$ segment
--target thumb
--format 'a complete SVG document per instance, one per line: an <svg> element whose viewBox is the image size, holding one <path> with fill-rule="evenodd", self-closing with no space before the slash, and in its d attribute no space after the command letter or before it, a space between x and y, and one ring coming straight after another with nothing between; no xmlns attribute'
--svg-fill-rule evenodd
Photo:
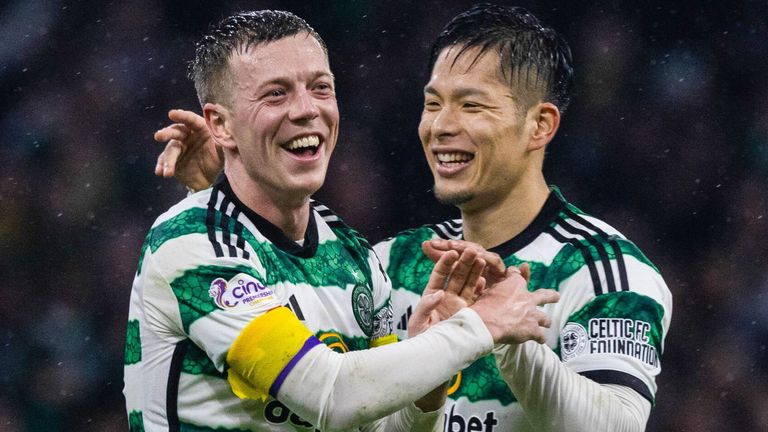
<svg viewBox="0 0 768 432"><path fill-rule="evenodd" d="M423 241L421 247L423 253L435 264L446 251L437 249L431 241Z"/></svg>
<svg viewBox="0 0 768 432"><path fill-rule="evenodd" d="M408 336L411 337L418 335L430 327L431 323L430 315L434 311L445 295L444 291L436 291L435 293L424 295L421 298L409 320L407 328L408 328Z"/></svg>
<svg viewBox="0 0 768 432"><path fill-rule="evenodd" d="M416 311L420 314L427 315L435 309L443 299L445 295L445 291L436 291L434 293L422 296L422 297L417 306Z"/></svg>

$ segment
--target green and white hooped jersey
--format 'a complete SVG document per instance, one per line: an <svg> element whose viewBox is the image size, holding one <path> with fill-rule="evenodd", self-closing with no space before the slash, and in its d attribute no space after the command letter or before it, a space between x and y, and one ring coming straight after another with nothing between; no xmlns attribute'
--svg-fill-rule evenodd
<svg viewBox="0 0 768 432"><path fill-rule="evenodd" d="M663 343L670 323L672 308L671 294L657 269L632 242L604 222L585 214L566 201L555 187L538 216L521 234L491 250L501 255L506 265L530 264L532 273L529 289L552 288L559 291L561 299L557 304L544 306L543 310L552 318L551 328L547 330L547 344L568 367L600 384L620 384L631 388L653 403L656 391L655 377L659 374ZM458 374L451 383L444 422L446 431L526 431L532 429L524 413L498 371L494 357L490 355L480 359ZM421 242L432 238L462 239L462 221L457 219L405 231L374 246L392 281L392 301L396 331L401 338L407 337L407 323L434 266L421 251Z"/></svg>
<svg viewBox="0 0 768 432"><path fill-rule="evenodd" d="M131 295L125 354L125 397L131 431L264 431L313 431L313 427L270 396L266 401L237 399L226 380L226 354L232 343L251 320L276 306L285 305L324 343L338 352L365 349L394 339L389 280L367 241L347 226L325 206L313 201L306 237L301 246L285 237L280 230L242 204L233 193L226 178L222 176L212 188L189 196L157 219L145 240Z"/></svg>

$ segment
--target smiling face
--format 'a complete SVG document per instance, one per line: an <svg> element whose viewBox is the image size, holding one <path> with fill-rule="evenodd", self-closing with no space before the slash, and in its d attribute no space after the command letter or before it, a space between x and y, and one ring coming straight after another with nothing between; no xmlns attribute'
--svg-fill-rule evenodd
<svg viewBox="0 0 768 432"><path fill-rule="evenodd" d="M271 42L252 46L234 53L228 64L229 87L227 108L218 107L223 113L222 118L227 132L219 142L227 151L225 155L227 165L241 165L233 170L247 173L248 188L254 193L262 195L276 203L295 199L304 200L319 189L324 181L328 164L338 136L339 116L333 79L325 52L316 39L304 32Z"/></svg>
<svg viewBox="0 0 768 432"><path fill-rule="evenodd" d="M435 195L440 201L459 206L463 210L479 206L490 206L501 197L508 195L527 170L531 169L533 161L529 156L527 138L531 131L531 124L526 117L524 105L501 73L499 54L492 49L477 57L480 48L470 49L457 58L460 47L452 46L443 50L435 63L430 80L425 88L425 100L419 130L419 134L427 160L435 180Z"/></svg>

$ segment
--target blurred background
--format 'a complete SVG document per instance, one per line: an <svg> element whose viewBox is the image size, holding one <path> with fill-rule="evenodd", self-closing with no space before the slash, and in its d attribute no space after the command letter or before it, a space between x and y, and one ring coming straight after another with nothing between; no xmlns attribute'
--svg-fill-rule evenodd
<svg viewBox="0 0 768 432"><path fill-rule="evenodd" d="M437 204L431 194L431 179L416 135L429 44L446 21L472 4L464 1L293 1L281 2L5 0L0 7L0 172L0 431L127 431L122 394L122 356L130 287L143 237L154 219L186 193L180 185L151 174L161 145L152 142L152 133L167 123L166 111L174 106L200 111L185 66L194 54L194 44L212 21L240 10L270 8L289 9L306 19L326 39L336 77L342 121L340 140L325 188L316 196L374 241L403 229L456 215L453 209ZM581 208L607 221L628 236L659 266L673 293L675 302L671 331L667 338L657 400L648 431L768 431L768 86L768 4L764 1L691 1L662 3L517 1L566 36L574 52L576 83L572 104L548 153L546 178Z"/></svg>

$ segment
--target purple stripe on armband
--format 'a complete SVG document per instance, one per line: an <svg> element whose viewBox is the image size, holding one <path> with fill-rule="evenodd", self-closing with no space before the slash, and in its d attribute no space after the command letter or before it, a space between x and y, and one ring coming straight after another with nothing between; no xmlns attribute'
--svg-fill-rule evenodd
<svg viewBox="0 0 768 432"><path fill-rule="evenodd" d="M276 378L269 390L269 394L274 398L277 398L277 394L285 379L298 361L310 350L317 345L321 344L323 343L314 336L310 336L305 342L301 349L300 349L286 365Z"/></svg>

